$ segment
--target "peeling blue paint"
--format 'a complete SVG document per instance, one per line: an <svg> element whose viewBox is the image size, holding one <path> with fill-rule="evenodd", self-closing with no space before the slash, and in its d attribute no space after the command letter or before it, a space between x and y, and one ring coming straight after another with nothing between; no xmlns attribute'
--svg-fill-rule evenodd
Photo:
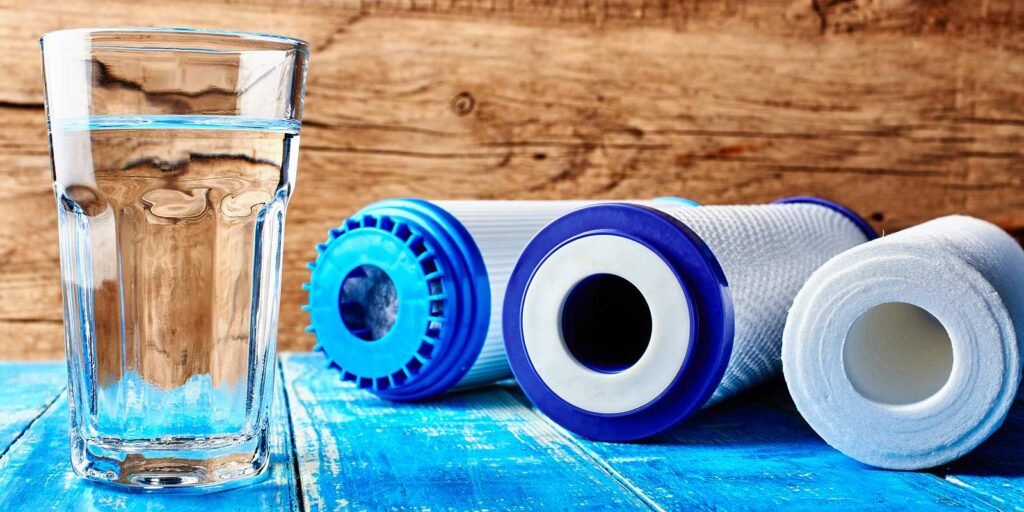
<svg viewBox="0 0 1024 512"><path fill-rule="evenodd" d="M627 510L820 510L878 508L889 510L1024 510L1024 405L1013 410L1002 429L975 452L950 465L927 472L894 472L871 469L847 458L824 444L797 415L783 389L742 396L725 405L703 411L683 426L643 443L623 444L593 442L574 437L535 411L515 387L506 385L444 396L434 401L406 405L387 402L338 381L334 372L323 368L320 354L283 354L281 364L283 386L275 398L272 465L268 477L248 487L207 495L148 495L124 492L76 478L69 467L66 400L63 364L0 363L0 494L0 510L141 511L184 510L228 511L281 510L561 510L577 508Z"/></svg>

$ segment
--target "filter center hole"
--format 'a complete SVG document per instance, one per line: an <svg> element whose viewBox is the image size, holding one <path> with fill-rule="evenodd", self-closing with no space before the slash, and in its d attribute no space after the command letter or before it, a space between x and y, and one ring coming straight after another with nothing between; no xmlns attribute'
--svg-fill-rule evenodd
<svg viewBox="0 0 1024 512"><path fill-rule="evenodd" d="M399 307L396 288L387 273L378 267L371 265L362 265L352 270L343 280L339 300L339 308L343 322L352 334L365 341L375 341L385 336L393 327Z"/></svg>
<svg viewBox="0 0 1024 512"><path fill-rule="evenodd" d="M854 322L847 334L843 350L843 361L846 374L855 389L864 397L880 403L895 405L911 404L924 400L938 392L948 380L952 372L954 358L951 338L939 320L922 308L906 303L894 302L881 304L868 310Z"/></svg>
<svg viewBox="0 0 1024 512"><path fill-rule="evenodd" d="M596 274L583 279L568 294L563 304L561 318L561 329L562 337L570 353L583 365L600 372L615 373L628 369L640 359L648 347L652 331L652 318L649 306L642 293L628 280L614 274Z"/></svg>

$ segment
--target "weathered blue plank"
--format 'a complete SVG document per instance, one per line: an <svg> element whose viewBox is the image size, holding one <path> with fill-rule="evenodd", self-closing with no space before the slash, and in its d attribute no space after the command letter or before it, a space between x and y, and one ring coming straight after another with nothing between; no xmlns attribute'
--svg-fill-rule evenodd
<svg viewBox="0 0 1024 512"><path fill-rule="evenodd" d="M145 494L121 491L108 486L90 483L75 476L70 468L67 399L64 394L13 444L5 457L0 460L0 511L28 510L95 511L123 510L128 511L172 511L195 510L250 512L260 510L298 510L298 492L293 470L294 463L287 412L282 386L278 385L274 406L271 442L272 457L268 475L253 485L213 494Z"/></svg>
<svg viewBox="0 0 1024 512"><path fill-rule="evenodd" d="M65 364L50 362L40 363L16 363L0 362L0 427L0 457L8 450L10 446L22 433L56 398L66 385Z"/></svg>
<svg viewBox="0 0 1024 512"><path fill-rule="evenodd" d="M305 503L310 510L484 510L554 510L584 507L595 509L646 508L645 504L601 469L563 435L504 389L496 388L445 396L432 403L392 404L342 383L336 372L324 369L321 354L295 354L282 356Z"/></svg>
<svg viewBox="0 0 1024 512"><path fill-rule="evenodd" d="M657 506L665 509L802 510L883 508L887 510L957 509L988 510L993 509L975 494L953 485L931 474L877 470L853 461L828 446L797 416L772 403L775 397L744 395L720 406L702 412L680 427L642 443L622 444L592 442L574 437L578 444L626 486L636 489Z"/></svg>
<svg viewBox="0 0 1024 512"><path fill-rule="evenodd" d="M1014 406L1004 424L992 437L973 452L946 467L936 469L935 473L945 478L948 482L978 494L985 500L1001 510L1024 510L1024 406L1019 401Z"/></svg>
<svg viewBox="0 0 1024 512"><path fill-rule="evenodd" d="M500 388L447 396L433 403L395 405L339 383L334 372L324 370L319 354L282 355L299 456L306 507L313 510L354 509L562 509L588 506L596 508L711 509L741 510L786 508L792 510L879 507L898 509L1024 509L1024 407L1014 408L1003 428L988 442L963 459L931 473L886 472L865 467L828 448L774 392L743 397L698 415L684 426L648 442L636 444L593 443L570 435L534 412L516 389ZM71 473L68 461L66 398L53 399L65 385L63 363L0 363L0 443L0 449L17 440L0 459L0 510L261 510L299 509L289 425L282 389L279 385L275 407L272 468L269 478L250 487L209 495L146 495L122 492L80 480Z"/></svg>

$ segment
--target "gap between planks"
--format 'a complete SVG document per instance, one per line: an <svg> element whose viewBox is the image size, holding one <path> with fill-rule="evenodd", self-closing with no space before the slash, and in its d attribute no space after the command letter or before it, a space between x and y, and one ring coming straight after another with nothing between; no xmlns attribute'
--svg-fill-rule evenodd
<svg viewBox="0 0 1024 512"><path fill-rule="evenodd" d="M1024 407L1024 402L1014 402L1003 423L993 436L983 442L976 448L959 459L938 467L915 471L908 471L907 473L921 475L968 492L976 496L977 500L984 504L1000 509L1008 504L1003 496L988 493L981 489L962 480L963 475L956 472L955 467L959 465L965 465L970 466L972 457L977 457L987 451L994 442L999 442L1003 436L1011 434L1010 429L1019 428L1020 418L1017 411ZM772 392L764 402L776 406L778 411L803 421L803 418L787 394ZM1022 506L1016 506L1016 510L1022 510Z"/></svg>
<svg viewBox="0 0 1024 512"><path fill-rule="evenodd" d="M580 460L585 460L600 472L606 475L652 510L665 510L656 500L648 495L608 461L588 447L585 442L567 432L533 407L526 398L516 393L505 385L497 389L524 407L524 413L539 419L552 426L554 431L576 452ZM298 469L299 461L298 446L295 439L296 427L292 409L292 390L287 384L283 362L279 358L276 369L279 385L283 386L275 398L283 400L281 405L284 410L283 418L287 423L278 427L288 429L285 433L289 445L288 450L292 458L289 465L294 477L294 502L298 510L306 510L305 491L301 473ZM989 493L961 480L962 476L954 468L942 467L923 473L927 477L921 477L970 493L982 504L991 507L1007 506L1006 495ZM0 463L27 432L36 426L40 418L52 410L66 394L66 385L56 388L51 397L41 404L37 412L18 433L0 455ZM783 414L800 419L799 414L780 393L768 394L764 402ZM1012 413L1003 428L1019 429L1020 415ZM285 357L296 355L285 353Z"/></svg>
<svg viewBox="0 0 1024 512"><path fill-rule="evenodd" d="M935 473L926 471L906 472L879 470L864 466L858 471L873 472L886 475L886 479L894 481L901 480L908 482L919 480L914 486L920 488L921 496L925 497L943 489L948 490L945 494L953 508L964 506L977 510L999 509L1013 502L1013 497L998 493L987 493L966 483L959 483L950 479L956 479L956 473L950 470L944 479L935 469ZM636 495L653 509L665 510L656 498L644 492L642 484L635 482L623 471L615 467L616 463L608 459L612 454L604 455L587 445L594 442L577 437L534 408L526 396L504 387L503 391L522 403L574 446L625 488ZM747 397L750 406L757 407L758 403L766 408L796 420L810 430L787 396L780 395L780 388L755 391ZM682 424L664 433L669 434L674 430L688 428ZM898 497L889 505L900 505ZM731 415L720 410L711 416L720 414ZM825 450L834 451L831 447L825 446ZM668 508L678 504L668 503ZM817 440L817 433L810 432ZM724 408L737 407L733 404ZM839 457L846 456L833 452Z"/></svg>
<svg viewBox="0 0 1024 512"><path fill-rule="evenodd" d="M613 467L598 454L588 448L577 438L538 410L528 401L502 387L501 392L510 396L512 400L522 403L530 415L551 426L554 431L566 441L568 445L572 446L582 459L588 461L599 471L605 474L627 492L631 493L640 501L649 507L652 511L661 512L666 512L666 509L649 496L629 479Z"/></svg>
<svg viewBox="0 0 1024 512"><path fill-rule="evenodd" d="M283 384L274 390L276 402L271 410L270 466L265 476L244 487L225 492L190 494L154 494L145 496L89 482L74 475L71 471L67 437L68 392L65 385L55 397L49 399L41 413L35 415L27 428L23 429L0 461L0 474L0 487L8 493L0 492L0 508L9 500L23 504L25 508L90 510L105 509L115 505L134 510L136 506L149 511L191 509L204 505L211 509L230 510L247 510L251 508L296 511L302 510L302 493L294 469L295 449L290 445L292 436ZM50 450L44 457L39 447ZM65 379L63 370L59 376Z"/></svg>
<svg viewBox="0 0 1024 512"><path fill-rule="evenodd" d="M278 381L276 385L281 387L280 397L283 401L282 406L284 409L287 422L287 437L291 454L291 468L295 484L294 488L295 492L294 501L298 511L304 511L308 510L305 503L304 489L301 471L299 469L299 456L295 436L295 426L291 410L291 400L289 390L286 383L282 358L279 355L275 360Z"/></svg>
<svg viewBox="0 0 1024 512"><path fill-rule="evenodd" d="M0 465L11 450L19 441L36 423L40 418L56 405L59 399L66 395L67 385L60 387L52 397L39 408L37 413L11 440L0 453Z"/></svg>

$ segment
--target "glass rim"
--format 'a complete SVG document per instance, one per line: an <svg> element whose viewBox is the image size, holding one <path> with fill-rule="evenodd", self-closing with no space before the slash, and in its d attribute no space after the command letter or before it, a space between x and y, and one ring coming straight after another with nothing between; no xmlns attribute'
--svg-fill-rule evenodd
<svg viewBox="0 0 1024 512"><path fill-rule="evenodd" d="M217 36L228 42L233 41L240 43L237 47L228 49L196 47L174 47L172 41L168 41L171 46L120 45L112 46L96 45L95 48L120 48L141 51L171 50L182 51L197 51L229 53L242 53L266 51L296 51L309 55L309 43L301 39L273 34L229 30L170 27L98 27L96 28L78 28L57 30L44 33L39 39L40 45L56 44L88 37L96 34L114 36L121 34L141 36L166 34L176 36ZM259 43L271 43L283 46L280 48L259 47ZM244 43L257 43L250 47L243 46Z"/></svg>

